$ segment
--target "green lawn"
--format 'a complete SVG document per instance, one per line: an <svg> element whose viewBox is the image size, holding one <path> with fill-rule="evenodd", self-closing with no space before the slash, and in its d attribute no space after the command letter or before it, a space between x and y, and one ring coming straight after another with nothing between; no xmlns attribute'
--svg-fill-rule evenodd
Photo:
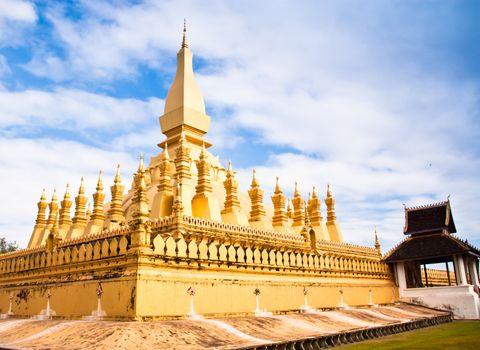
<svg viewBox="0 0 480 350"><path fill-rule="evenodd" d="M459 349L464 350L473 349L480 350L480 321L456 321L454 322L440 325L394 335L383 337L376 339L338 347L339 349L358 350L374 349L377 350L408 350L426 350L435 349L450 350Z"/></svg>

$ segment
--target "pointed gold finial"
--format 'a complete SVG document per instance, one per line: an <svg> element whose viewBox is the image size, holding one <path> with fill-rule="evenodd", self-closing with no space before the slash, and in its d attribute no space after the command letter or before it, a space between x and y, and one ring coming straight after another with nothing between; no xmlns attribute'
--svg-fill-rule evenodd
<svg viewBox="0 0 480 350"><path fill-rule="evenodd" d="M232 168L232 164L230 159L228 162L228 168L227 172L230 173L234 172L233 171Z"/></svg>
<svg viewBox="0 0 480 350"><path fill-rule="evenodd" d="M40 200L42 201L46 201L46 192L45 188L43 188Z"/></svg>
<svg viewBox="0 0 480 350"><path fill-rule="evenodd" d="M103 183L102 174L102 170L99 171L99 176L98 178L96 190L99 191L103 190Z"/></svg>
<svg viewBox="0 0 480 350"><path fill-rule="evenodd" d="M91 204L89 200L87 207L86 214L87 219L89 219L92 213L91 208Z"/></svg>
<svg viewBox="0 0 480 350"><path fill-rule="evenodd" d="M294 192L294 196L299 196L300 194L298 190L298 184L295 180Z"/></svg>
<svg viewBox="0 0 480 350"><path fill-rule="evenodd" d="M140 155L140 158L138 170L137 172L140 173L144 172L144 157L142 152Z"/></svg>
<svg viewBox="0 0 480 350"><path fill-rule="evenodd" d="M169 143L165 142L164 153L164 159L166 160L170 160L170 158L168 150L168 144Z"/></svg>
<svg viewBox="0 0 480 350"><path fill-rule="evenodd" d="M70 190L69 183L67 183L66 188L65 194L64 195L64 199L70 199Z"/></svg>
<svg viewBox="0 0 480 350"><path fill-rule="evenodd" d="M52 198L52 202L57 202L57 198L56 189L55 187Z"/></svg>
<svg viewBox="0 0 480 350"><path fill-rule="evenodd" d="M378 238L376 226L375 227L374 233L375 241L375 247L377 251L380 251L380 244Z"/></svg>
<svg viewBox="0 0 480 350"><path fill-rule="evenodd" d="M116 173L114 180L114 184L116 184L121 183L120 166L120 164L117 164L117 168Z"/></svg>
<svg viewBox="0 0 480 350"><path fill-rule="evenodd" d="M276 178L275 192L280 192L281 190L279 184L279 178L277 175Z"/></svg>
<svg viewBox="0 0 480 350"><path fill-rule="evenodd" d="M187 31L186 24L186 19L184 19L183 35L182 46L180 47L184 48L188 48L187 35L186 36Z"/></svg>
<svg viewBox="0 0 480 350"><path fill-rule="evenodd" d="M251 187L255 187L259 185L258 181L256 177L256 170L257 169L253 168L253 173L252 178Z"/></svg>
<svg viewBox="0 0 480 350"><path fill-rule="evenodd" d="M79 192L77 192L81 195L83 195L85 193L84 190L84 178L82 175L81 180L80 186L79 188Z"/></svg>
<svg viewBox="0 0 480 350"><path fill-rule="evenodd" d="M331 192L330 186L331 185L327 184L327 197L332 197Z"/></svg>

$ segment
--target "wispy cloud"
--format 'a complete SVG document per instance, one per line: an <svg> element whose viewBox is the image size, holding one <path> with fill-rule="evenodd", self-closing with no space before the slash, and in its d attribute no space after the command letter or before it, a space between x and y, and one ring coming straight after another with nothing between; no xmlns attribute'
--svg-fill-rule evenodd
<svg viewBox="0 0 480 350"><path fill-rule="evenodd" d="M212 121L210 137L214 142L213 152L230 153L232 160L242 159L239 177L244 189L248 186L252 166L256 166L267 196L279 173L286 193L291 194L294 180L299 181L304 196L315 184L323 191L327 182L332 184L337 196L337 209L347 240L371 244L372 229L376 225L387 246L402 238L402 202L411 205L443 199L451 193L456 222L461 234L480 243L478 214L480 190L478 185L480 137L479 75L470 74L468 60L480 52L480 44L467 36L480 34L471 13L462 7L473 4L405 2L352 1L332 2L175 2L149 1L132 3L124 2L83 1L73 17L68 6L47 6L42 16L51 25L53 46L43 42L31 48L32 58L24 67L27 71L53 83L54 89L0 90L0 124L9 131L8 137L24 137L16 129L47 127L59 131L55 136L61 142L66 130L103 137L105 142L91 144L86 136L80 141L89 144L87 154L94 158L97 149L101 162L107 161L103 152L126 154L133 149L150 147L152 154L161 137L156 118L163 110L164 88L154 95L143 95L134 88L124 90L125 81L134 81L154 72L160 77L173 75L175 53L179 48L181 20L188 18L190 46L196 56L197 75ZM244 147L250 144L262 144L271 155L267 162L256 163L255 147ZM120 87L122 97L108 96ZM164 80L160 85L167 88L170 82ZM277 147L287 147L289 151L277 151ZM458 48L467 41L468 49Z"/></svg>

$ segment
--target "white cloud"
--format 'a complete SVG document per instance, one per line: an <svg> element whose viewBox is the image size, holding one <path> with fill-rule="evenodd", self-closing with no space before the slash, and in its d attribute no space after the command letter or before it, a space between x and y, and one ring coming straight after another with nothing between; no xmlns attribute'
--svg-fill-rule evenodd
<svg viewBox="0 0 480 350"><path fill-rule="evenodd" d="M72 198L76 195L81 176L85 176L85 186L87 194L92 201L91 195L95 190L95 186L100 168L104 171L104 182L107 194L109 194L108 187L112 182L117 163L121 164L124 184L128 187L131 181L131 175L135 170L137 162L136 157L124 152L107 151L70 141L46 139L29 139L0 137L0 192L3 198L3 204L0 208L0 236L19 242L21 246L26 246L33 227L37 211L36 204L40 196L42 188L46 188L49 201L55 187L59 198L63 198L66 182L70 182Z"/></svg>
<svg viewBox="0 0 480 350"><path fill-rule="evenodd" d="M9 91L0 91L0 126L4 128L13 126L17 127L32 128L47 127L64 130L81 131L88 129L99 132L108 133L112 131L124 131L129 130L135 125L147 124L163 107L163 101L153 97L146 101L130 98L121 99L74 89L59 88L51 92L39 90L28 90L15 92Z"/></svg>
<svg viewBox="0 0 480 350"><path fill-rule="evenodd" d="M17 0L2 0L0 3L0 47L5 46L15 46L28 40L25 36L24 31L34 25L37 19L37 16L34 5L29 1Z"/></svg>
<svg viewBox="0 0 480 350"><path fill-rule="evenodd" d="M238 129L256 130L265 144L293 147L299 154L284 153L272 156L267 164L258 164L259 175L265 185L273 186L274 176L280 174L285 189L291 191L295 180L299 181L305 194L314 183L323 189L327 182L331 182L337 195L337 211L347 238L352 241L370 243L375 224L390 245L402 238L403 213L401 203L412 205L443 199L451 192L456 222L462 236L479 240L478 219L480 190L476 183L480 169L478 157L480 127L479 123L478 84L451 78L450 73L429 65L438 54L434 45L429 45L428 35L447 35L456 28L444 24L449 15L448 11L441 12L442 20L437 20L435 12L378 2L351 3L343 6L332 2L291 3L245 2L169 2L153 1L132 5L85 1L87 16L73 20L57 9L51 9L48 17L54 26L57 40L65 49L65 59L47 51L37 53L26 67L33 73L59 81L72 79L97 83L137 77L139 66L172 72L175 51L179 48L181 19L187 17L189 24L189 42L193 52L207 63L199 72L198 79L208 107L212 109L211 139L221 148L237 146L237 152L242 152L241 142L250 142L238 136ZM20 94L0 91L0 122L4 125L25 125L37 119L51 126L59 124L61 128L110 128L120 134L113 141L114 149L152 146L159 141L148 118L161 112L161 101L153 98L147 101L116 99L75 90L57 89L51 93L29 90ZM245 189L249 185L250 168L238 172Z"/></svg>
<svg viewBox="0 0 480 350"><path fill-rule="evenodd" d="M35 22L37 18L34 6L30 1L18 0L2 0L0 3L0 18L3 18L14 21L30 22Z"/></svg>

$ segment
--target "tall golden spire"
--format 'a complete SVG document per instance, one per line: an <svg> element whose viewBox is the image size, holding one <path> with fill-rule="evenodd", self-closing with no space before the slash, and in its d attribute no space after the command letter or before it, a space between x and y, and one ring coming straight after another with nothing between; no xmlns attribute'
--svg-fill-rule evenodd
<svg viewBox="0 0 480 350"><path fill-rule="evenodd" d="M67 184L66 189L63 200L61 202L61 206L59 214L60 215L59 222L59 229L65 234L69 229L71 224L70 209L72 205L72 202L70 198L69 185L70 184Z"/></svg>
<svg viewBox="0 0 480 350"><path fill-rule="evenodd" d="M175 150L176 155L174 163L175 163L176 176L177 176L183 184L183 180L191 178L191 172L190 165L191 163L190 150L187 144L185 134L183 129L180 136L180 143L179 147Z"/></svg>
<svg viewBox="0 0 480 350"><path fill-rule="evenodd" d="M224 181L224 185L226 192L226 197L225 201L224 210L222 210L222 214L230 212L236 209L239 210L240 208L240 203L238 199L237 188L238 190L238 183L235 178L235 174L232 169L231 161L229 160L228 164L228 168L226 176L226 180Z"/></svg>
<svg viewBox="0 0 480 350"><path fill-rule="evenodd" d="M123 195L125 187L122 183L120 172L120 164L118 164L114 180L114 184L110 187L112 200L111 198L110 208L108 212L108 228L113 229L117 228L125 222L124 212L122 207L123 199Z"/></svg>
<svg viewBox="0 0 480 350"><path fill-rule="evenodd" d="M337 221L335 211L335 201L332 195L331 190L329 185L327 185L327 195L325 201L327 208L327 220L326 224L331 241L342 242L343 240L343 236Z"/></svg>
<svg viewBox="0 0 480 350"><path fill-rule="evenodd" d="M233 171L231 161L228 161L228 168L226 176L226 180L223 182L226 192L226 197L225 199L224 208L221 212L222 216L222 221L235 224L247 225L248 223L246 216L241 212L240 208L240 204L237 191L238 189L238 183L235 178L235 172Z"/></svg>
<svg viewBox="0 0 480 350"><path fill-rule="evenodd" d="M134 197L132 201L135 206L135 210L133 213L133 219L139 219L142 221L148 220L149 216L149 210L148 199L146 193L145 173L144 169L143 158L143 153L140 158L139 166L137 172L138 183L137 184Z"/></svg>
<svg viewBox="0 0 480 350"><path fill-rule="evenodd" d="M330 186L331 185L327 184L327 195L325 201L327 208L327 222L331 222L336 220L335 207L334 208L335 202L335 201L333 197L332 196Z"/></svg>
<svg viewBox="0 0 480 350"><path fill-rule="evenodd" d="M378 238L377 231L376 227L375 226L374 236L375 242L375 248L379 254L381 254L380 245Z"/></svg>
<svg viewBox="0 0 480 350"><path fill-rule="evenodd" d="M99 232L103 231L103 226L105 218L104 213L103 206L104 208L104 202L105 194L103 190L104 188L103 186L102 171L100 170L96 188L96 191L93 195L93 212L90 217L89 228L88 226L87 234Z"/></svg>
<svg viewBox="0 0 480 350"><path fill-rule="evenodd" d="M287 216L285 210L286 198L283 194L281 188L280 190L279 179L277 175L276 180L275 192L271 197L274 207L274 214L272 218L272 223L273 227L277 230L283 231L285 230L285 226L287 222Z"/></svg>
<svg viewBox="0 0 480 350"><path fill-rule="evenodd" d="M321 225L322 221L321 208L321 201L318 196L316 190L315 186L313 186L312 194L308 201L308 207L309 215L312 226Z"/></svg>
<svg viewBox="0 0 480 350"><path fill-rule="evenodd" d="M192 215L198 217L221 221L221 212L217 201L214 197L212 192L211 177L210 171L211 167L207 159L207 156L204 143L202 147L199 159L196 164L197 168L197 185L195 188L195 194L192 199L191 206L192 204Z"/></svg>
<svg viewBox="0 0 480 350"><path fill-rule="evenodd" d="M45 215L48 204L46 200L45 189L43 189L40 200L37 204L38 208L38 211L36 221L36 226L40 226L44 227L46 224L46 217Z"/></svg>
<svg viewBox="0 0 480 350"><path fill-rule="evenodd" d="M205 147L203 144L199 159L196 164L197 168L198 180L196 188L196 195L205 195L212 192L212 187L210 179L210 169L211 167L207 160L206 156Z"/></svg>
<svg viewBox="0 0 480 350"><path fill-rule="evenodd" d="M43 189L39 202L37 203L38 211L33 231L30 240L28 244L28 248L36 247L40 245L43 238L42 234L45 229L47 223L46 216L46 209L48 205L46 200L45 189Z"/></svg>
<svg viewBox="0 0 480 350"><path fill-rule="evenodd" d="M183 129L186 134L187 140L199 147L204 141L202 136L208 132L210 121L210 117L206 115L205 105L202 94L194 76L192 61L192 53L188 47L186 29L186 22L184 22L182 45L177 55L177 68L175 78L167 94L165 104L164 115L160 117L160 123L162 132L167 136L167 142L175 149L180 138L180 134ZM163 147L163 142L159 146ZM207 148L211 145L207 143Z"/></svg>
<svg viewBox="0 0 480 350"><path fill-rule="evenodd" d="M171 215L172 211L173 199L173 189L171 181L174 174L174 167L173 163L170 159L168 148L168 144L165 143L163 154L163 158L159 166L159 180L156 193L153 199L150 215L152 219Z"/></svg>
<svg viewBox="0 0 480 350"><path fill-rule="evenodd" d="M151 223L149 217L149 210L150 212L146 190L145 176L145 172L143 164L143 154L140 158L139 167L136 176L138 180L136 184L134 196L132 200L133 211L132 220L130 220L129 224L132 229L131 236L131 243L130 250L151 251L150 244Z"/></svg>
<svg viewBox="0 0 480 350"><path fill-rule="evenodd" d="M78 194L75 199L75 211L74 216L72 220L72 225L70 230L67 235L67 239L70 238L75 238L81 236L85 227L87 222L86 217L86 204L88 199L85 195L84 184L84 179L82 176Z"/></svg>
<svg viewBox="0 0 480 350"><path fill-rule="evenodd" d="M293 222L292 226L295 228L297 233L299 233L304 226L305 224L305 214L304 201L298 189L298 185L296 181L295 183L294 194L294 199L293 197L292 202L294 209L293 218Z"/></svg>
<svg viewBox="0 0 480 350"><path fill-rule="evenodd" d="M56 189L54 189L54 192L50 203L49 204L49 216L48 218L47 227L52 228L56 221L58 217L58 204L56 192Z"/></svg>
<svg viewBox="0 0 480 350"><path fill-rule="evenodd" d="M265 214L266 214L263 203L263 199L264 191L260 187L260 185L256 177L256 171L254 168L253 170L251 186L250 190L248 192L251 202L251 209L250 213L249 220L250 225L255 226L266 226L265 218Z"/></svg>

